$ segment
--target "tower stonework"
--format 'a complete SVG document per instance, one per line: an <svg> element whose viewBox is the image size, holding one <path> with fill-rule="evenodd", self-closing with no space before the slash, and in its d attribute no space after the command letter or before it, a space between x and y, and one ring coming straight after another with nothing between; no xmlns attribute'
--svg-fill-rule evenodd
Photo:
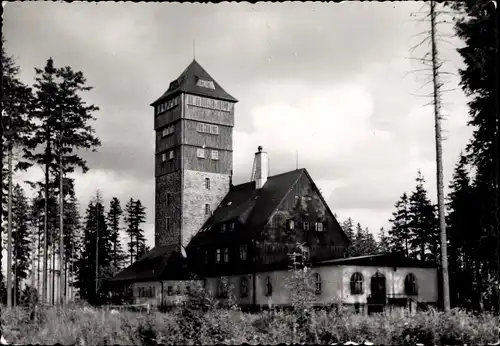
<svg viewBox="0 0 500 346"><path fill-rule="evenodd" d="M238 101L222 89L219 84L194 60L177 79L171 82L169 88L161 97L151 104L154 108L156 140L155 161L155 246L173 245L178 246L186 246L227 194L230 188L233 162L233 146L234 104Z"/></svg>

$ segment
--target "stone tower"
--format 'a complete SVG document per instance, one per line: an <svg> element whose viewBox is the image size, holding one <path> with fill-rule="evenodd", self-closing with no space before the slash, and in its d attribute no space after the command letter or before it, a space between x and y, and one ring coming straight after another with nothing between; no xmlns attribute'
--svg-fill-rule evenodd
<svg viewBox="0 0 500 346"><path fill-rule="evenodd" d="M238 101L226 92L221 87L194 59L179 77L170 83L168 90L150 106L154 107L154 125L156 136L155 165L155 246L171 245L186 246L229 191L231 181L233 161L233 151L234 104Z"/></svg>

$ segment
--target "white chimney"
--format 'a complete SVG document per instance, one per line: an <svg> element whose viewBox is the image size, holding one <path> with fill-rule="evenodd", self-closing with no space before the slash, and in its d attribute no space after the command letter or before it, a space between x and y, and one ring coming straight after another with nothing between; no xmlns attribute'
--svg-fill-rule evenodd
<svg viewBox="0 0 500 346"><path fill-rule="evenodd" d="M255 185L256 189L262 188L266 182L268 177L268 160L267 153L263 151L262 145L258 147L258 152L255 153L255 156L253 168L252 180L255 181Z"/></svg>

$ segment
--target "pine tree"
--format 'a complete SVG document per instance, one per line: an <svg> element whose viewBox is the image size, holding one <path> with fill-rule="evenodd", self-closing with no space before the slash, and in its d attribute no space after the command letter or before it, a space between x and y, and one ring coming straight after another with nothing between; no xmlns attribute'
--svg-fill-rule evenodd
<svg viewBox="0 0 500 346"><path fill-rule="evenodd" d="M378 248L381 253L386 254L390 253L390 239L383 227L381 227L379 233L379 237Z"/></svg>
<svg viewBox="0 0 500 346"><path fill-rule="evenodd" d="M77 261L77 281L75 285L79 290L81 298L97 305L102 300L102 283L112 275L110 270L112 247L109 231L106 224L105 212L99 192L95 199L89 203L86 211L85 220L85 225L83 231L83 244L81 252Z"/></svg>
<svg viewBox="0 0 500 346"><path fill-rule="evenodd" d="M74 281L74 277L76 273L75 266L78 253L78 249L82 246L82 238L80 221L79 204L77 199L74 193L72 193L67 201L64 202L64 208L65 216L64 225L65 223L64 232L65 232L64 239L64 249L66 261L64 261L65 280L64 284L66 292L71 287L73 287Z"/></svg>
<svg viewBox="0 0 500 346"><path fill-rule="evenodd" d="M354 256L354 252L355 252L353 247L354 239L354 222L351 217L346 220L346 221L342 222L341 226L344 232L347 236L351 242L346 251L347 252L347 256L350 257Z"/></svg>
<svg viewBox="0 0 500 346"><path fill-rule="evenodd" d="M475 254L480 250L476 232L471 231L478 229L479 221L477 218L478 202L474 201L473 187L469 175L467 167L467 158L462 154L455 168L448 198L448 205L447 226L450 245L449 248L449 254L451 290L451 302L453 306L458 306L470 309L477 309L479 300L476 293L479 292L477 285L477 273L479 268L479 264L476 259Z"/></svg>
<svg viewBox="0 0 500 346"><path fill-rule="evenodd" d="M49 189L49 181L51 176L57 176L59 184L59 190L63 190L65 174L75 171L73 167L80 167L84 173L88 170L85 161L75 153L75 149L93 149L101 144L94 135L94 129L87 123L94 119L91 113L99 109L93 105L87 106L82 100L78 93L90 90L90 87L85 86L85 79L82 72L75 72L69 67L55 68L53 58L49 58L44 69L35 69L37 75L35 79L35 110L32 114L38 125L34 129L26 154L32 161L44 166L45 172L45 189L44 194L46 202L57 190ZM63 244L64 197L62 193L56 192L59 196L59 234L57 238L60 248ZM43 292L47 289L46 276L47 259L46 255L48 248L44 242L44 259ZM47 236L49 234L48 225L44 225L44 231ZM44 150L37 152L33 151L41 146ZM63 266L63 258L58 262ZM65 292L61 292L61 300ZM52 237L55 242L56 237ZM59 251L61 256L63 251Z"/></svg>
<svg viewBox="0 0 500 346"><path fill-rule="evenodd" d="M409 199L409 204L410 220L409 224L410 228L410 241L411 247L415 252L412 257L418 257L422 260L430 259L437 262L438 258L437 255L439 251L439 233L438 222L436 212L436 206L432 204L424 187L425 179L419 170L416 180L417 184L415 190L411 195Z"/></svg>
<svg viewBox="0 0 500 346"><path fill-rule="evenodd" d="M33 127L33 123L28 115L31 109L31 102L32 98L31 89L27 87L18 79L19 67L14 63L14 59L5 52L5 40L2 36L2 118L2 190L7 192L7 200L2 199L2 216L7 216L7 267L12 266L12 204L13 198L12 194L13 190L12 177L15 171L20 169L25 170L31 166L28 162L24 160L25 154L20 157L15 167L13 164L16 149L25 149L28 137ZM12 281L11 272L7 271L7 305L12 307ZM3 157L7 157L7 169L4 170ZM8 206L5 214L4 210L4 206Z"/></svg>
<svg viewBox="0 0 500 346"><path fill-rule="evenodd" d="M121 243L120 232L121 228L120 225L120 221L123 214L123 210L121 209L120 202L117 197L113 197L111 201L107 217L108 224L110 231L110 240L112 244L112 262L115 269L116 270L122 269L124 261L126 257L123 251Z"/></svg>
<svg viewBox="0 0 500 346"><path fill-rule="evenodd" d="M136 222L135 219L135 201L131 198L127 203L125 209L125 231L128 237L129 237L129 241L127 245L127 252L130 260L130 264L133 263L137 253L136 251L137 247L137 243L135 229Z"/></svg>
<svg viewBox="0 0 500 346"><path fill-rule="evenodd" d="M498 40L496 10L495 2L482 0L478 1L462 0L452 4L463 11L464 16L458 17L455 28L458 36L465 41L465 46L457 50L464 60L466 68L460 71L462 89L471 100L468 104L470 118L469 125L474 127L473 137L467 148L467 159L473 165L476 172L473 186L474 195L478 196L478 216L479 224L475 232L479 245L474 257L480 262L481 267L478 280L484 279L484 284L480 284L480 291L484 293L480 301L481 308L486 309L488 305L499 312L499 289L500 271L498 253L500 253L498 218L499 179L500 136L498 107L497 102L499 93L497 81L498 69L497 61L498 49Z"/></svg>
<svg viewBox="0 0 500 346"><path fill-rule="evenodd" d="M23 190L17 183L14 188L13 201L13 232L12 236L13 240L13 264L11 269L14 274L14 303L18 305L20 296L22 280L27 279L30 265L30 250L29 215L29 206Z"/></svg>
<svg viewBox="0 0 500 346"><path fill-rule="evenodd" d="M410 202L406 191L400 198L400 199L395 205L396 210L393 214L393 218L389 220L392 224L391 229L388 231L390 248L391 252L399 252L404 253L406 257L409 257L412 249L411 247L410 218Z"/></svg>
<svg viewBox="0 0 500 346"><path fill-rule="evenodd" d="M142 204L140 200L136 200L134 207L135 230L136 242L136 247L137 245L136 251L137 255L136 260L138 259L147 252L146 241L144 233L146 232L140 227L146 220L146 215L145 208Z"/></svg>

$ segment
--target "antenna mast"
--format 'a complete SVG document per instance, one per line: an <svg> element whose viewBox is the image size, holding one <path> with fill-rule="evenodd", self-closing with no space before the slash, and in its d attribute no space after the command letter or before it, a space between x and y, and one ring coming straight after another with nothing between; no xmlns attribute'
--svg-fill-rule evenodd
<svg viewBox="0 0 500 346"><path fill-rule="evenodd" d="M195 40L193 40L193 58L195 61L195 51L196 53L195 48Z"/></svg>

